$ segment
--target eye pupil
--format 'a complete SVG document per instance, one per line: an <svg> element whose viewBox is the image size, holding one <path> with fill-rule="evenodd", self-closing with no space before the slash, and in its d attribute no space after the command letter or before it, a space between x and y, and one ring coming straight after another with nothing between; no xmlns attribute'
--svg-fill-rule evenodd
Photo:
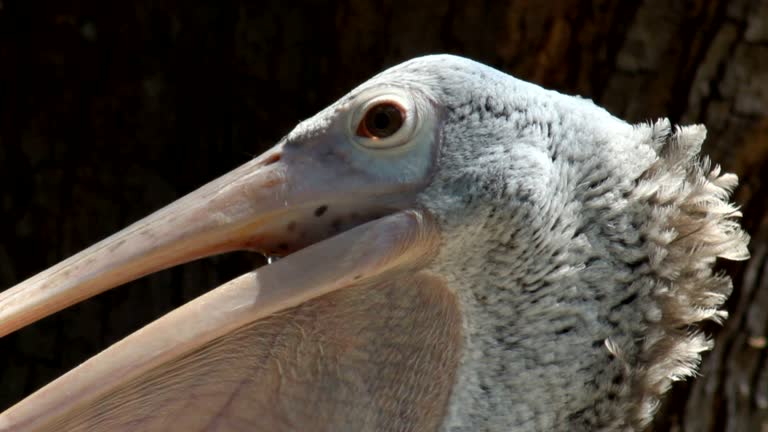
<svg viewBox="0 0 768 432"><path fill-rule="evenodd" d="M390 123L390 119L389 115L386 114L381 112L377 112L375 115L374 120L374 124L376 129L383 130L387 129L387 128Z"/></svg>
<svg viewBox="0 0 768 432"><path fill-rule="evenodd" d="M368 110L358 128L358 135L365 137L376 139L382 139L393 135L401 128L404 122L404 114L403 110L393 103L385 102L374 106Z"/></svg>

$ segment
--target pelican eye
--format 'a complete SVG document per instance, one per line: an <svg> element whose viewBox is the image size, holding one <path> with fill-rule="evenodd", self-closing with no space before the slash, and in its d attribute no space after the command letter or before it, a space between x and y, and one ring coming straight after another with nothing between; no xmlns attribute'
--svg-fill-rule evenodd
<svg viewBox="0 0 768 432"><path fill-rule="evenodd" d="M414 135L421 129L421 120L423 108L412 94L396 88L384 88L362 93L355 102L348 120L349 134L356 144L368 150L400 152L409 148L408 144L413 142Z"/></svg>
<svg viewBox="0 0 768 432"><path fill-rule="evenodd" d="M374 139L374 140L387 138L399 131L405 122L405 109L401 106L393 102L386 101L377 104L369 108L361 120L356 131L357 135L366 138Z"/></svg>

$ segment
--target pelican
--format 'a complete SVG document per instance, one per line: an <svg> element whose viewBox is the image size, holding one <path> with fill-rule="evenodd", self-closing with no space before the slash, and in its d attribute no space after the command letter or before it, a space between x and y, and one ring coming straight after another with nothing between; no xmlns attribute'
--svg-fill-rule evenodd
<svg viewBox="0 0 768 432"><path fill-rule="evenodd" d="M0 414L0 431L524 431L639 430L647 425L672 382L690 376L711 342L696 326L698 322L724 319L723 303L731 291L731 279L712 270L715 259L746 260L748 237L738 225L739 213L728 198L738 179L698 156L706 132L703 126L672 127L667 119L633 126L587 100L547 90L463 57L436 55L417 58L380 73L294 129L268 152L76 255L0 294L0 337L56 311L128 281L204 256L245 249L283 258L230 281L137 331Z"/></svg>

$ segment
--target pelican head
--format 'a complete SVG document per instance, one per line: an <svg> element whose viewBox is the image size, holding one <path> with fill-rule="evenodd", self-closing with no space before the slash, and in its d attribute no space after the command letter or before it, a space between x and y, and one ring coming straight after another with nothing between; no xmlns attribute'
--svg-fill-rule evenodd
<svg viewBox="0 0 768 432"><path fill-rule="evenodd" d="M209 255L245 248L285 258L223 285L140 330L0 415L0 430L321 430L549 430L638 430L647 424L671 382L691 375L710 341L693 326L704 320L724 318L721 307L731 290L730 279L711 273L715 258L747 259L747 238L735 220L740 214L728 201L737 179L698 157L706 130L701 126L672 128L667 120L631 126L588 100L546 90L470 60L447 54L413 59L377 75L296 128L263 155L60 264L0 294L0 336L70 305L146 274Z"/></svg>

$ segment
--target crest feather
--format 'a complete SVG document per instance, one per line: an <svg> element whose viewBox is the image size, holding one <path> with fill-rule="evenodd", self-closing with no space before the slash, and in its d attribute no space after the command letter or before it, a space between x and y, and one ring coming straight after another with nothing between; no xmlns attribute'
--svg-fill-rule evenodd
<svg viewBox="0 0 768 432"><path fill-rule="evenodd" d="M704 320L722 321L728 314L721 307L733 289L730 277L712 272L715 259L744 260L750 256L747 247L749 237L735 220L742 215L729 200L732 191L738 182L737 176L729 173L722 174L719 166L712 167L709 159L698 156L707 130L701 125L674 128L672 132L666 119L651 125L652 144L659 158L643 173L633 194L635 199L649 206L649 219L642 228L649 241L650 266L655 280L652 294L662 313L658 322L650 323L637 366L631 374L636 399L634 417L635 426L641 428L649 422L658 406L660 397L668 390L672 382L694 375L703 351L711 349L712 341L694 327Z"/></svg>

